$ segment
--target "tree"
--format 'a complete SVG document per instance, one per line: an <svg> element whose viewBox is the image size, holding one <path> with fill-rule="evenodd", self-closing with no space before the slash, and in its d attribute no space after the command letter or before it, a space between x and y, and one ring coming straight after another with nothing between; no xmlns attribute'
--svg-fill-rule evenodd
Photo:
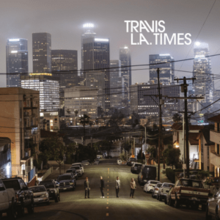
<svg viewBox="0 0 220 220"><path fill-rule="evenodd" d="M50 137L52 138L45 139L41 142L39 147L41 152L42 152L48 162L49 159L52 159L56 161L60 167L63 161L64 157L65 153L66 155L67 150L66 146L63 143L58 135L54 136L56 137Z"/></svg>
<svg viewBox="0 0 220 220"><path fill-rule="evenodd" d="M183 121L182 120L182 115L177 113L175 113L172 118L175 124L176 123Z"/></svg>
<svg viewBox="0 0 220 220"><path fill-rule="evenodd" d="M90 117L88 115L84 114L83 117L82 116L79 120L81 125L82 124L83 125L84 135L83 141L83 145L84 145L85 137L85 125L90 123Z"/></svg>
<svg viewBox="0 0 220 220"><path fill-rule="evenodd" d="M150 158L148 159L152 160L156 160L157 156L157 151L155 147L152 146L148 147L149 148L145 151L149 154L150 154Z"/></svg>
<svg viewBox="0 0 220 220"><path fill-rule="evenodd" d="M163 152L163 155L166 160L166 164L169 165L171 165L172 166L172 170L174 165L176 167L177 167L179 163L180 152L179 148L173 148L172 144L171 146L170 144L167 149Z"/></svg>

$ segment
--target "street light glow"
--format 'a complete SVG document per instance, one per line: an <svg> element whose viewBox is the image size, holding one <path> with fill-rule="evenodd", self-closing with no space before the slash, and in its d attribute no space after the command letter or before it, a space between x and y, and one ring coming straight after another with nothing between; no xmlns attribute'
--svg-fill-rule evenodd
<svg viewBox="0 0 220 220"><path fill-rule="evenodd" d="M201 43L197 41L198 42L195 42L196 47L197 46L200 46Z"/></svg>
<svg viewBox="0 0 220 220"><path fill-rule="evenodd" d="M94 28L94 24L92 23L85 23L83 26L83 28Z"/></svg>

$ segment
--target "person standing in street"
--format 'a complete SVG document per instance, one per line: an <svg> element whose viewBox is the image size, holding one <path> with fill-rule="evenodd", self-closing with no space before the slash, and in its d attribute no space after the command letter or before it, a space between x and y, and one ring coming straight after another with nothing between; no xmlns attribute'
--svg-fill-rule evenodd
<svg viewBox="0 0 220 220"><path fill-rule="evenodd" d="M131 188L130 195L130 199L132 197L133 198L134 197L134 193L136 188L136 183L134 179L135 178L131 178L130 187Z"/></svg>
<svg viewBox="0 0 220 220"><path fill-rule="evenodd" d="M89 199L90 197L90 189L88 177L86 177L86 180L84 182L85 196L85 200L86 198L87 195Z"/></svg>
<svg viewBox="0 0 220 220"><path fill-rule="evenodd" d="M101 196L102 194L101 198L105 198L104 195L103 191L104 185L104 181L101 175L100 177L100 184Z"/></svg>
<svg viewBox="0 0 220 220"><path fill-rule="evenodd" d="M118 175L116 178L116 196L118 199L119 195L118 197L120 186L120 181Z"/></svg>

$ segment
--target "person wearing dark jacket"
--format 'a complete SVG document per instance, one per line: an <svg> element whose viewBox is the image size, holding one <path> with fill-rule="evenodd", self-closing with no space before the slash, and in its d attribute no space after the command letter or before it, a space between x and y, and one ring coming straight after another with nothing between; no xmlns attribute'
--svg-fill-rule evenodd
<svg viewBox="0 0 220 220"><path fill-rule="evenodd" d="M101 175L100 177L100 184L101 196L102 194L101 198L105 198L104 195L103 191L104 185L104 181Z"/></svg>
<svg viewBox="0 0 220 220"><path fill-rule="evenodd" d="M86 199L87 194L89 199L90 197L89 198L90 192L90 187L88 177L86 177L86 180L84 182L85 196L85 200Z"/></svg>

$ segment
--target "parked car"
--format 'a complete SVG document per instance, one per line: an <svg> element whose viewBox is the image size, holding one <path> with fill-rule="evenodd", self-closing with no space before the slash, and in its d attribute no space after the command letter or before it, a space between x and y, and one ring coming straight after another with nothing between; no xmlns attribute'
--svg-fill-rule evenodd
<svg viewBox="0 0 220 220"><path fill-rule="evenodd" d="M99 163L99 159L95 159L94 161L94 165L98 165Z"/></svg>
<svg viewBox="0 0 220 220"><path fill-rule="evenodd" d="M45 186L41 185L37 186L30 187L30 189L33 193L34 199L34 204L40 204L45 203L49 205L50 201L49 203L49 194Z"/></svg>
<svg viewBox="0 0 220 220"><path fill-rule="evenodd" d="M90 165L90 162L87 160L83 160L82 163L82 165L86 165L84 166Z"/></svg>
<svg viewBox="0 0 220 220"><path fill-rule="evenodd" d="M137 162L137 159L135 158L129 158L127 162L128 167L129 166L132 166L134 162Z"/></svg>
<svg viewBox="0 0 220 220"><path fill-rule="evenodd" d="M79 166L80 166L82 170L83 174L84 172L84 168L82 163L78 162L79 163L73 163L72 166L76 166L74 165Z"/></svg>
<svg viewBox="0 0 220 220"><path fill-rule="evenodd" d="M218 193L217 191L213 197L208 199L206 213L206 220L209 220L213 218L216 219L220 219L220 191L218 191Z"/></svg>
<svg viewBox="0 0 220 220"><path fill-rule="evenodd" d="M113 157L109 155L106 155L105 158L107 159L111 159Z"/></svg>
<svg viewBox="0 0 220 220"><path fill-rule="evenodd" d="M157 197L157 195L161 186L162 186L162 183L160 182L158 182L154 188L152 192L152 196L153 198Z"/></svg>
<svg viewBox="0 0 220 220"><path fill-rule="evenodd" d="M71 173L77 180L78 176L75 168L70 169L66 170L66 173Z"/></svg>
<svg viewBox="0 0 220 220"><path fill-rule="evenodd" d="M141 170L138 176L138 181L140 185L143 185L147 183L149 179L150 180L156 180L156 166L150 165L143 165L141 168Z"/></svg>
<svg viewBox="0 0 220 220"><path fill-rule="evenodd" d="M78 165L73 165L68 169L75 169L78 177L82 176L83 175L83 171L82 167L81 167Z"/></svg>
<svg viewBox="0 0 220 220"><path fill-rule="evenodd" d="M206 208L207 203L209 195L209 190L204 188L203 185L202 181L185 178L181 178L181 179L177 181L175 185L170 191L167 197L167 202L170 206L174 206L177 208L181 205L183 204L189 206L189 205L195 208L197 208L201 205L203 210L207 209Z"/></svg>
<svg viewBox="0 0 220 220"><path fill-rule="evenodd" d="M0 218L1 220L2 213L6 212L9 219L15 219L17 218L16 203L16 194L14 189L13 188L9 188L7 189L2 181L0 179Z"/></svg>
<svg viewBox="0 0 220 220"><path fill-rule="evenodd" d="M96 159L102 159L103 158L102 154L98 154L96 157L98 158Z"/></svg>
<svg viewBox="0 0 220 220"><path fill-rule="evenodd" d="M57 179L57 186L58 186L60 191L71 190L75 190L76 184L76 180L72 174L70 173L64 173L66 174L59 175Z"/></svg>
<svg viewBox="0 0 220 220"><path fill-rule="evenodd" d="M144 186L143 190L146 192L153 192L154 188L157 184L157 183L161 183L159 181L151 180L149 180Z"/></svg>
<svg viewBox="0 0 220 220"><path fill-rule="evenodd" d="M170 183L164 182L160 188L159 187L159 191L157 195L157 199L160 201L162 201L162 199L165 199L166 202L166 199L167 195L172 187L174 187L174 184Z"/></svg>
<svg viewBox="0 0 220 220"><path fill-rule="evenodd" d="M29 214L35 213L34 212L34 201L33 192L29 189L25 183L22 178L18 177L14 177L16 178L8 178L2 179L3 182L7 190L13 188L16 194L16 199L17 197L16 204L16 209L18 213L19 216L22 216L24 213L24 208L27 208Z"/></svg>
<svg viewBox="0 0 220 220"><path fill-rule="evenodd" d="M141 170L141 168L143 164L141 163L134 162L131 168L131 173L135 174L139 174Z"/></svg>
<svg viewBox="0 0 220 220"><path fill-rule="evenodd" d="M48 180L46 181L41 181L39 185L41 185L45 186L45 187L47 190L49 194L49 198L50 200L54 200L55 202L59 202L60 200L60 196L59 189L56 185L56 182L53 180Z"/></svg>

